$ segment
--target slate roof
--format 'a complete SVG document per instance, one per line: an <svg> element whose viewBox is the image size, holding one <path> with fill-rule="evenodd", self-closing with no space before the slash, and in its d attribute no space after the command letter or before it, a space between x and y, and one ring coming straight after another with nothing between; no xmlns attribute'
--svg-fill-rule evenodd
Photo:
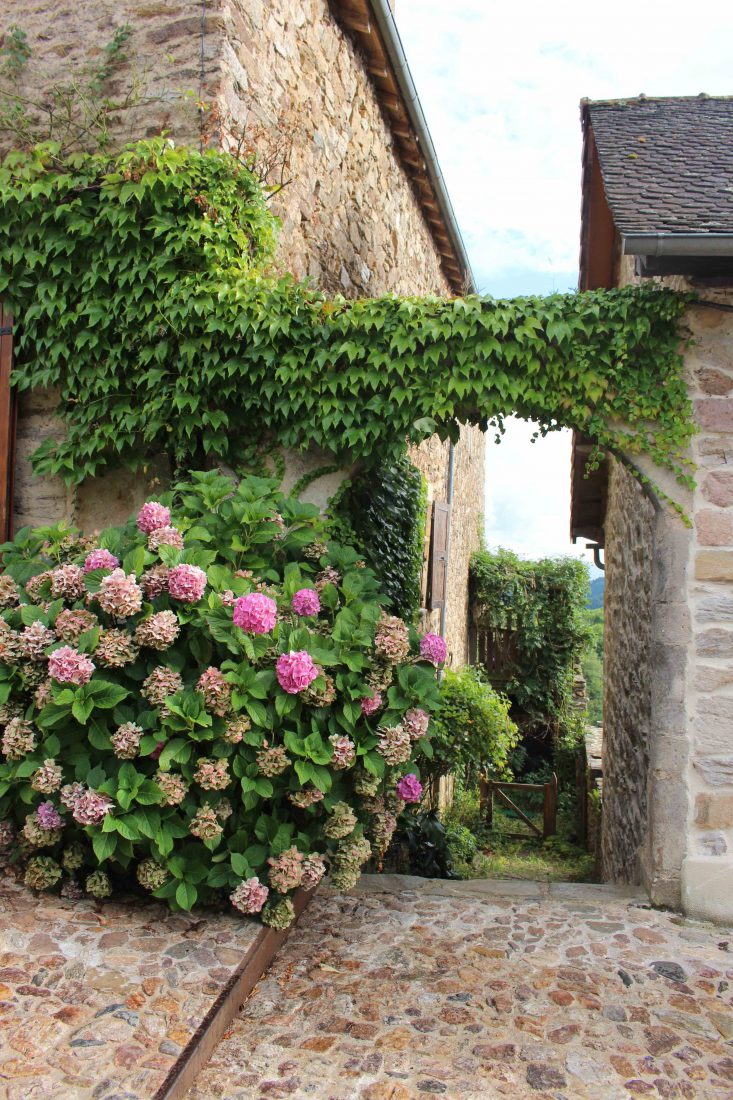
<svg viewBox="0 0 733 1100"><path fill-rule="evenodd" d="M598 151L606 195L617 229L623 234L654 233L733 233L733 97L700 97L649 98L582 102L584 120L590 120Z"/></svg>

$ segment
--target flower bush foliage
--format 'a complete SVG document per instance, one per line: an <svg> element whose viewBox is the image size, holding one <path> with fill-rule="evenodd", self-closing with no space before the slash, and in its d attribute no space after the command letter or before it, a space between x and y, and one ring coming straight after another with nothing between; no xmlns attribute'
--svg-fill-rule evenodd
<svg viewBox="0 0 733 1100"><path fill-rule="evenodd" d="M273 480L249 477L239 483L208 471L177 485L168 503L148 502L128 525L88 538L63 525L22 532L2 549L0 640L0 847L33 889L60 888L66 896L107 896L116 884L133 881L177 909L228 897L236 908L281 929L293 919L291 895L300 886L313 888L327 868L336 887L353 886L365 861L385 852L403 804L420 796L418 756L429 755L428 716L437 702L436 667L440 646L422 640L400 620L383 612L375 577L352 548L325 542L316 507L283 497ZM177 531L179 539L155 540L160 530Z"/></svg>
<svg viewBox="0 0 733 1100"><path fill-rule="evenodd" d="M519 740L519 732L516 725L509 716L510 700L494 690L477 667L465 666L456 672L447 669L440 684L440 699L432 725L432 755L428 769L432 778L456 772L465 777L467 773L475 780L481 775L493 778L507 775L511 752ZM421 648L432 648L423 644Z"/></svg>

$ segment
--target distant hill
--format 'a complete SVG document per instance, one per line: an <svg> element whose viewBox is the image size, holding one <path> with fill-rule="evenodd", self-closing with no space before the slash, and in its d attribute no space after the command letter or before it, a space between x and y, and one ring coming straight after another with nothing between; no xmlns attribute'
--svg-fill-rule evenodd
<svg viewBox="0 0 733 1100"><path fill-rule="evenodd" d="M603 608L604 600L605 576L599 576L592 580L590 584L590 594L588 602L588 608L593 609Z"/></svg>

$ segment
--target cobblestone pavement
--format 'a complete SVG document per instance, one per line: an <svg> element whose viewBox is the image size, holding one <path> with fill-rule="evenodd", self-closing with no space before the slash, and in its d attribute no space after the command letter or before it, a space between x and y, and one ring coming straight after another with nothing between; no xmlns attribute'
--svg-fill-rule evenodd
<svg viewBox="0 0 733 1100"><path fill-rule="evenodd" d="M260 924L232 915L171 914L161 903L70 901L48 894L35 896L8 878L0 882L0 1099L5 1100L123 1100L150 1099L259 932Z"/></svg>
<svg viewBox="0 0 733 1100"><path fill-rule="evenodd" d="M688 922L673 914L655 911L609 887L496 882L442 883L386 876L365 881L348 897L320 891L201 1074L186 1100L270 1100L283 1097L343 1100L427 1100L434 1095L456 1100L486 1100L495 1097L612 1100L641 1097L729 1100L733 1097L733 934L725 929Z"/></svg>

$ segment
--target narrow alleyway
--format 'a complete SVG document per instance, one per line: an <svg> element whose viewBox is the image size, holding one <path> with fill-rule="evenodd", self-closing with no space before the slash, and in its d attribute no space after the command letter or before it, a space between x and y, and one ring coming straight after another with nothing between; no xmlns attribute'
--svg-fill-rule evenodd
<svg viewBox="0 0 733 1100"><path fill-rule="evenodd" d="M262 1100L287 1097L332 1100L408 1100L441 1095L453 1100L489 1100L493 1097L616 1100L639 1096L730 1100L733 1095L733 935L724 929L687 922L675 914L650 910L641 899L604 886L487 881L445 882L387 876L365 879L349 897L321 890L200 1076L188 1100Z"/></svg>

